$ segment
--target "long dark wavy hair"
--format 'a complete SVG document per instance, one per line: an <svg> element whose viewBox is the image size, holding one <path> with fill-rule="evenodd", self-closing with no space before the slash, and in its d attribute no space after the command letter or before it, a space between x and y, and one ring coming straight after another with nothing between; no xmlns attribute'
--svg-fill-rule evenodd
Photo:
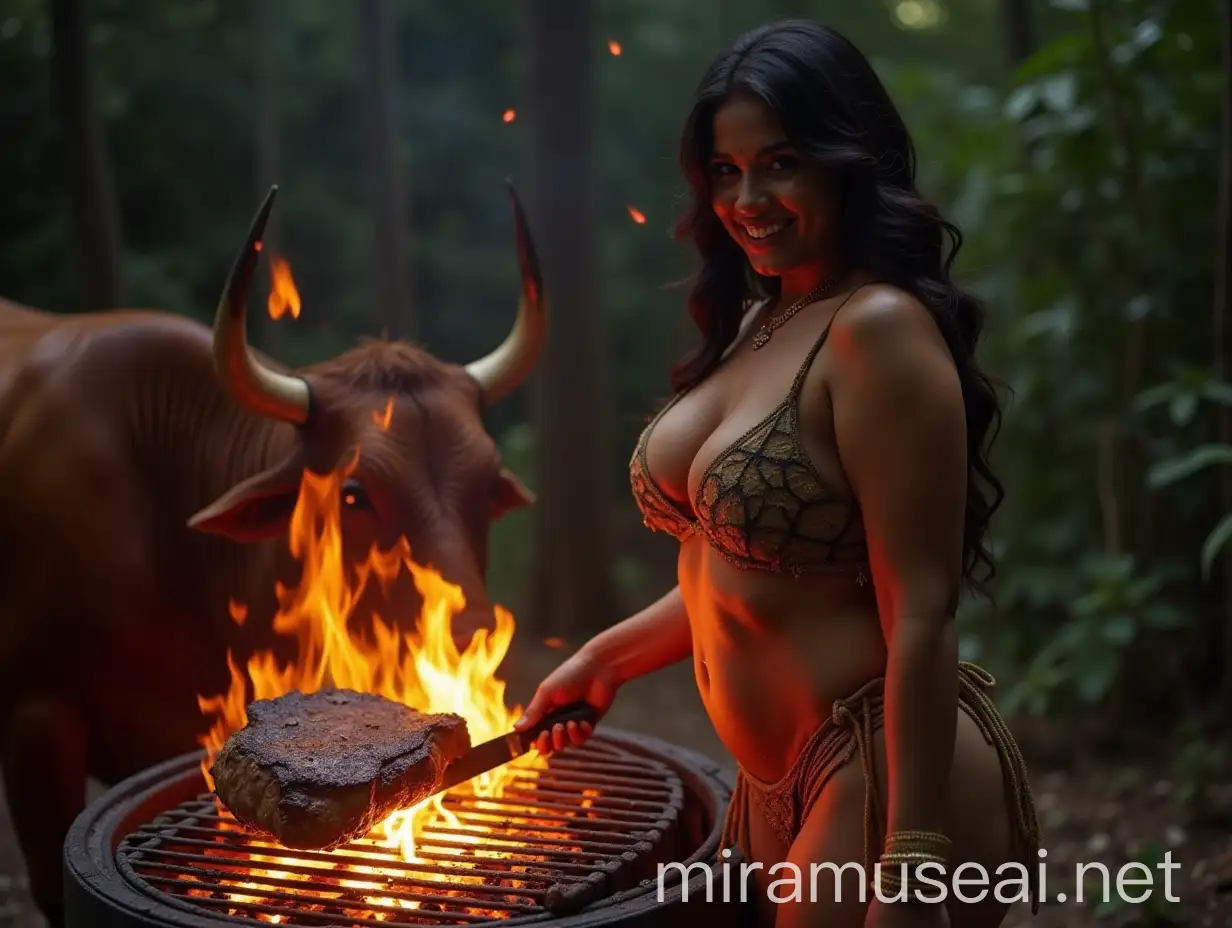
<svg viewBox="0 0 1232 928"><path fill-rule="evenodd" d="M758 276L713 211L709 168L713 147L713 120L717 109L737 91L755 96L775 112L785 133L806 159L839 172L838 235L846 267L860 269L917 297L932 314L956 362L964 397L968 436L969 484L964 533L963 579L974 588L983 589L975 573L983 567L985 581L995 574L995 564L985 541L991 519L1005 492L989 465L987 451L999 428L1001 416L995 384L979 367L974 354L985 321L981 303L951 280L950 269L962 242L961 232L917 191L915 149L905 123L867 59L850 41L832 29L812 21L790 20L765 25L746 33L714 61L702 79L682 133L679 161L694 193L691 207L676 225L677 240L690 240L700 253L701 265L692 281L688 310L701 334L701 343L672 369L672 389L677 392L689 389L713 371L736 336L750 299L777 294L777 279Z"/></svg>

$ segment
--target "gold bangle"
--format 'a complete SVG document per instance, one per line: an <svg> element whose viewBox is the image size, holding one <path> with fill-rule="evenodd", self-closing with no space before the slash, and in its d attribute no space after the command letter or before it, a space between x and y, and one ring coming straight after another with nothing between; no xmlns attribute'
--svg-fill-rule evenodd
<svg viewBox="0 0 1232 928"><path fill-rule="evenodd" d="M939 832L916 830L899 830L888 834L886 838L886 844L907 843L921 843L942 845L948 848L952 847L952 843L948 836Z"/></svg>
<svg viewBox="0 0 1232 928"><path fill-rule="evenodd" d="M904 901L928 904L940 901L935 895L937 885L929 884L934 893L926 898L922 897L923 888L915 871L922 863L918 861L886 868L884 858L876 870L871 886L876 892L879 888L881 896L894 901ZM927 862L936 863L943 868L943 864L935 860ZM901 892L906 888L906 893Z"/></svg>
<svg viewBox="0 0 1232 928"><path fill-rule="evenodd" d="M940 832L912 829L892 831L887 836L887 841L892 841L898 839L917 840L934 840L949 844L950 840L945 834Z"/></svg>
<svg viewBox="0 0 1232 928"><path fill-rule="evenodd" d="M884 853L937 856L948 859L953 847L951 840L946 836L939 833L914 830L893 832L887 836L883 849Z"/></svg>

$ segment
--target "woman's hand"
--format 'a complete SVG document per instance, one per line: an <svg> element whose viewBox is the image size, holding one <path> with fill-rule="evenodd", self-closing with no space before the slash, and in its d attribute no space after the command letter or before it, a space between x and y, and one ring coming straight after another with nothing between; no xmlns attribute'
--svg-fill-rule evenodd
<svg viewBox="0 0 1232 928"><path fill-rule="evenodd" d="M536 724L551 711L577 701L586 701L596 710L596 722L608 712L619 687L612 669L597 660L584 648L573 655L542 681L522 717L514 725L515 730L524 731ZM536 748L542 755L561 750L570 744L581 745L593 734L593 726L586 722L571 721L566 724L558 724L537 739Z"/></svg>

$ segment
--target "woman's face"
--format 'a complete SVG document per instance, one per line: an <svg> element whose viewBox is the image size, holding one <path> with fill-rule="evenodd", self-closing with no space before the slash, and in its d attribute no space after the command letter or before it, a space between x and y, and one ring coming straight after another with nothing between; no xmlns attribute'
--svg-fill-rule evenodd
<svg viewBox="0 0 1232 928"><path fill-rule="evenodd" d="M835 242L835 193L832 173L805 163L801 153L791 145L774 112L754 97L738 95L721 106L714 118L714 150L710 165L712 207L726 229L747 255L754 270L763 275L778 276L814 266L829 266Z"/></svg>

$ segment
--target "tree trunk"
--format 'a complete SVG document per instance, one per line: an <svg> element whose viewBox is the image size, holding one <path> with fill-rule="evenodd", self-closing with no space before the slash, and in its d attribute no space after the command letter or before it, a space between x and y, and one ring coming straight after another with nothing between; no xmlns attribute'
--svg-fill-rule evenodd
<svg viewBox="0 0 1232 928"><path fill-rule="evenodd" d="M605 444L609 422L602 370L600 302L598 298L592 135L594 42L591 0L529 0L529 47L530 217L538 230L545 287L554 308L546 353L534 390L538 462L537 547L534 612L545 633L570 639L610 624L616 616L612 588L608 512L611 489Z"/></svg>
<svg viewBox="0 0 1232 928"><path fill-rule="evenodd" d="M414 338L417 334L408 261L405 250L407 238L405 212L407 205L401 166L397 85L396 23L389 0L361 0L359 5L361 24L361 56L363 61L362 104L364 113L366 169L371 210L376 300L382 326L389 338Z"/></svg>
<svg viewBox="0 0 1232 928"><path fill-rule="evenodd" d="M254 7L255 91L255 135L257 188L255 202L261 202L271 185L283 183L283 164L281 140L280 107L278 89L279 36L282 8L280 0L256 0ZM283 254L282 211L274 210L267 225L264 240L266 261ZM266 348L276 355L283 324L262 313L257 318L258 330Z"/></svg>
<svg viewBox="0 0 1232 928"><path fill-rule="evenodd" d="M1215 376L1226 382L1231 376L1228 339L1232 338L1232 222L1232 11L1227 3L1222 3L1223 64L1222 151L1219 187L1218 248L1214 267L1216 284L1213 311L1213 328ZM1223 549L1220 571L1223 597L1222 621L1222 648L1213 653L1220 653L1224 703L1228 718L1232 720L1232 543ZM1221 513L1232 513L1232 469L1225 465L1220 469L1219 482ZM1232 411L1221 405L1219 412L1219 440L1224 443L1232 443Z"/></svg>
<svg viewBox="0 0 1232 928"><path fill-rule="evenodd" d="M62 133L67 185L69 190L84 307L95 310L119 307L127 300L122 271L122 233L114 180L102 121L97 105L93 59L89 37L92 14L90 0L52 0L54 46L53 63L55 95Z"/></svg>
<svg viewBox="0 0 1232 928"><path fill-rule="evenodd" d="M1012 67L1016 68L1029 58L1034 51L1034 36L1030 0L1001 0L1000 10L1005 47L1008 59Z"/></svg>

